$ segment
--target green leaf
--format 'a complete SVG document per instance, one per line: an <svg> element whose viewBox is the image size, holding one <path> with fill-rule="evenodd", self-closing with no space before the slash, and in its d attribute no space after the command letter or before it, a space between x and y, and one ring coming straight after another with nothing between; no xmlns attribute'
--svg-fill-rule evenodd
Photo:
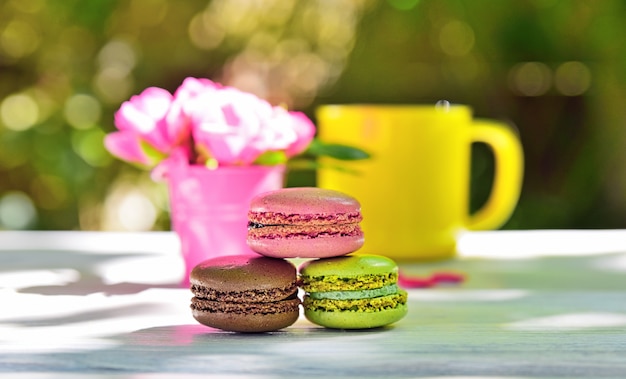
<svg viewBox="0 0 626 379"><path fill-rule="evenodd" d="M160 162L167 157L167 155L159 151L147 142L143 140L140 140L140 146L142 150L146 155L150 162L150 166L154 166Z"/></svg>
<svg viewBox="0 0 626 379"><path fill-rule="evenodd" d="M210 157L208 158L207 158L204 164L205 167L210 170L214 170L218 168L219 166L219 162L215 159L211 157Z"/></svg>
<svg viewBox="0 0 626 379"><path fill-rule="evenodd" d="M262 154L255 160L254 164L263 165L274 165L283 164L287 161L287 157L284 151L267 151Z"/></svg>
<svg viewBox="0 0 626 379"><path fill-rule="evenodd" d="M305 153L315 156L325 156L340 160L360 160L367 159L371 157L369 153L361 149L347 145L323 142L317 139L314 139Z"/></svg>
<svg viewBox="0 0 626 379"><path fill-rule="evenodd" d="M312 160L308 159L292 159L287 162L287 168L292 171L295 170L311 170L328 169L346 173L355 175L359 175L361 171L356 169L348 168L340 164L323 164L317 161Z"/></svg>

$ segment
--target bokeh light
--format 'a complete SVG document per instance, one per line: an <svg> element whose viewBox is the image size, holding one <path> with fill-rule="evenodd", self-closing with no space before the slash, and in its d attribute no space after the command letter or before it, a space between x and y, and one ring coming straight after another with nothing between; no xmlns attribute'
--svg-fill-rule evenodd
<svg viewBox="0 0 626 379"><path fill-rule="evenodd" d="M5 98L0 105L0 119L7 128L17 131L22 131L32 127L37 121L39 117L39 108L37 103L30 95L24 94L14 94Z"/></svg>
<svg viewBox="0 0 626 379"><path fill-rule="evenodd" d="M105 135L114 130L114 113L122 103L151 85L173 91L186 76L204 77L257 94L272 103L305 112L314 119L316 106L329 103L434 103L440 99L471 105L478 117L505 119L517 127L525 149L526 174L520 204L506 228L579 227L626 227L626 183L626 118L622 106L626 92L626 49L616 41L624 34L626 10L622 0L606 0L591 7L588 0L433 1L419 0L266 0L208 0L190 1L158 0L90 1L0 0L0 198L11 193L14 204L32 204L37 215L25 224L35 229L136 230L161 230L170 228L165 185L151 182L147 172L113 158L102 146ZM471 208L480 203L481 191L489 191L491 158L478 150L472 180ZM287 183L315 185L315 173L290 171ZM145 215L122 216L121 203Z"/></svg>
<svg viewBox="0 0 626 379"><path fill-rule="evenodd" d="M510 70L509 77L509 83L512 90L521 95L526 96L540 96L546 93L551 88L552 82L552 73L550 69L546 64L539 62L524 62L516 65Z"/></svg>
<svg viewBox="0 0 626 379"><path fill-rule="evenodd" d="M103 46L98 55L98 62L101 68L115 68L127 74L135 67L137 60L136 54L132 46L127 41L121 40L112 40Z"/></svg>
<svg viewBox="0 0 626 379"><path fill-rule="evenodd" d="M112 159L111 155L106 150L103 143L105 134L101 129L95 128L82 131L76 131L72 133L71 141L73 150L87 163L91 166L96 167L104 167L110 163Z"/></svg>
<svg viewBox="0 0 626 379"><path fill-rule="evenodd" d="M15 19L6 25L0 35L0 50L10 58L19 59L31 54L39 47L40 41L40 36L30 23L19 19Z"/></svg>
<svg viewBox="0 0 626 379"><path fill-rule="evenodd" d="M87 129L93 127L100 120L102 109L99 101L93 96L85 94L76 94L71 97L65 102L64 113L67 122L76 129Z"/></svg>
<svg viewBox="0 0 626 379"><path fill-rule="evenodd" d="M133 47L127 42L123 40L112 40L102 47L98 55L99 71L96 75L94 81L94 89L104 101L113 104L120 103L130 96L133 89L134 81L132 75L132 71L136 65L137 59L136 53Z"/></svg>
<svg viewBox="0 0 626 379"><path fill-rule="evenodd" d="M236 43L242 48L227 60L218 79L222 82L253 93L277 104L283 104L291 108L302 108L308 106L319 92L331 85L339 78L354 44L359 15L363 12L366 2L346 0L327 2L305 2L277 1L257 2L216 0L209 3L206 9L194 16L189 25L188 31L191 42L200 49L209 50Z"/></svg>
<svg viewBox="0 0 626 379"><path fill-rule="evenodd" d="M591 87L591 73L588 67L584 63L576 61L571 61L569 62L565 62L558 66L555 72L555 86L558 91L564 95L569 96L578 96L583 94Z"/></svg>
<svg viewBox="0 0 626 379"><path fill-rule="evenodd" d="M201 49L208 50L214 49L220 45L224 39L226 32L220 24L220 21L217 16L207 10L196 14L191 20L188 27L189 38L194 45L195 46Z"/></svg>
<svg viewBox="0 0 626 379"><path fill-rule="evenodd" d="M138 183L130 181L128 177L122 177L113 185L104 202L104 207L102 210L101 225L99 227L104 230L144 231L151 230L158 216L158 208L156 202L149 196L154 194L151 188L155 187L145 182L145 178Z"/></svg>
<svg viewBox="0 0 626 379"><path fill-rule="evenodd" d="M142 193L136 191L132 191L123 197L118 206L116 214L119 222L123 229L131 231L145 231L151 229L156 219L156 209L146 196Z"/></svg>
<svg viewBox="0 0 626 379"><path fill-rule="evenodd" d="M472 49L475 42L475 38L473 30L467 23L457 20L452 20L443 25L439 33L439 46L445 54L452 56L462 56L468 54Z"/></svg>
<svg viewBox="0 0 626 379"><path fill-rule="evenodd" d="M30 228L36 224L37 216L37 211L30 197L24 193L19 191L12 191L4 194L0 198L0 229L9 229L13 230L26 229Z"/></svg>

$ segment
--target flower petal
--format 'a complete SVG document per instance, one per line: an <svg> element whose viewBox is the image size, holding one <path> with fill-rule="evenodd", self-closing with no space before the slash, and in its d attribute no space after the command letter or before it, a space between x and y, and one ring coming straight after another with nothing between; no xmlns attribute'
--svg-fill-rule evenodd
<svg viewBox="0 0 626 379"><path fill-rule="evenodd" d="M302 153L310 144L314 137L316 132L316 128L312 121L302 112L289 112L293 128L296 134L296 139L286 150L287 157L290 157Z"/></svg>
<svg viewBox="0 0 626 379"><path fill-rule="evenodd" d="M105 136L104 143L106 149L115 156L123 160L149 166L153 163L145 153L141 147L140 138L136 134L128 132L113 132Z"/></svg>
<svg viewBox="0 0 626 379"><path fill-rule="evenodd" d="M139 135L154 148L163 153L170 151L180 137L178 134L169 135L167 128L166 117L173 99L172 95L166 90L156 87L149 87L140 94L131 97L129 101L124 102L114 116L115 124L120 131L128 131Z"/></svg>
<svg viewBox="0 0 626 379"><path fill-rule="evenodd" d="M166 115L174 97L166 90L158 87L149 87L143 91L140 95L131 96L130 102L134 104L138 109L153 119L156 120L162 119Z"/></svg>

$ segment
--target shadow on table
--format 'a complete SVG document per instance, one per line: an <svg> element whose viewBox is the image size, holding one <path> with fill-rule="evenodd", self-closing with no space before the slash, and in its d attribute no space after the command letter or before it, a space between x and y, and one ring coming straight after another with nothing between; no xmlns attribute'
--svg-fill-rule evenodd
<svg viewBox="0 0 626 379"><path fill-rule="evenodd" d="M144 267L150 268L150 261L162 258L162 255L146 253L86 253L79 251L28 251L4 252L0 255L0 274L7 273L14 275L31 272L48 272L52 274L57 273L58 278L57 283L47 283L43 285L26 285L22 287L19 283L11 287L22 293L49 295L87 295L95 293L103 293L107 295L125 295L138 293L153 288L179 288L179 283L162 283L158 284L127 281L111 283L106 277L107 266L116 265L123 265L125 261L139 262L145 260ZM137 271L136 277L141 278L141 271ZM70 272L64 274L64 270Z"/></svg>
<svg viewBox="0 0 626 379"><path fill-rule="evenodd" d="M626 367L619 350L598 347L586 354L587 359L580 359L576 352L587 339L588 335L568 335L568 343L556 334L543 339L517 333L492 331L485 335L486 329L433 333L429 333L427 326L414 331L403 326L361 331L330 330L297 325L278 332L258 334L242 334L223 332L199 325L178 325L148 328L110 338L113 345L104 349L41 353L17 360L0 356L0 372L32 370L33 366L21 367L19 361L36 362L36 371L90 374L178 373L226 376L231 377L275 377L408 378L422 376L436 376L559 377L618 378Z"/></svg>
<svg viewBox="0 0 626 379"><path fill-rule="evenodd" d="M395 328L389 327L367 330L341 331L300 325L296 325L284 330L267 333L241 334L221 331L197 324L156 327L139 330L134 332L109 338L112 345L107 348L94 350L56 351L28 354L15 361L9 356L0 356L0 372L21 371L28 369L43 372L118 373L188 373L222 375L235 375L267 377L307 377L316 373L344 377L347 372L354 372L355 377L368 377L369 373L357 371L368 363L362 362L364 355L378 354L381 347L377 342Z"/></svg>

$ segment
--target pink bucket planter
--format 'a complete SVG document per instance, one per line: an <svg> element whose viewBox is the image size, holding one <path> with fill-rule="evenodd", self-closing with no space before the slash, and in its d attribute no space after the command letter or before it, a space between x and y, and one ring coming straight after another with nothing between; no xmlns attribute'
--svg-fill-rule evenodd
<svg viewBox="0 0 626 379"><path fill-rule="evenodd" d="M181 284L185 286L189 285L189 274L195 265L204 260L220 256L243 254L257 255L246 245L247 229L247 214L251 199L258 194L282 188L284 181L285 166L281 165L273 166L252 166L222 167L211 171L205 167L183 164L178 164L175 169L167 169L163 176L167 182L169 191L172 227L180 239L182 257L184 261L185 273Z"/></svg>

